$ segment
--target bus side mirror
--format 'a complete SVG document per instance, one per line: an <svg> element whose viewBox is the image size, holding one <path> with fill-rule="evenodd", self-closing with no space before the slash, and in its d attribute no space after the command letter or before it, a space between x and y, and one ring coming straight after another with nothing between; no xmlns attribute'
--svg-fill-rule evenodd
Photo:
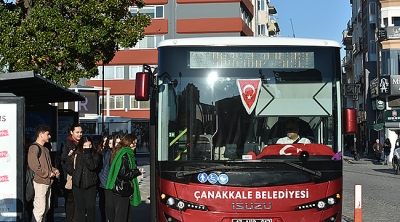
<svg viewBox="0 0 400 222"><path fill-rule="evenodd" d="M343 114L343 134L353 134L357 132L357 110L354 108L345 108L342 110Z"/></svg>
<svg viewBox="0 0 400 222"><path fill-rule="evenodd" d="M135 99L138 101L148 101L149 99L149 83L150 73L148 72L140 72L136 73L135 92Z"/></svg>

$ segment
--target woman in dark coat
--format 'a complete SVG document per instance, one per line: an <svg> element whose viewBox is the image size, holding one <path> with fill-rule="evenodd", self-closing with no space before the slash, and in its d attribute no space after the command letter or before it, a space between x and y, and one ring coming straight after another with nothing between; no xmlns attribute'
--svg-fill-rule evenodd
<svg viewBox="0 0 400 222"><path fill-rule="evenodd" d="M99 155L94 147L92 147L92 139L89 137L82 137L78 144L76 149L71 157L72 158L67 159L66 166L66 172L72 176L72 192L73 192L76 209L75 213L76 215L77 221L81 222L95 222L96 193L96 186L98 182L98 167L101 160L101 156Z"/></svg>
<svg viewBox="0 0 400 222"><path fill-rule="evenodd" d="M102 207L104 207L108 221L110 222L114 222L115 214L113 194L111 190L109 190L105 189L109 172L111 163L110 161L111 159L112 150L115 146L115 141L113 136L108 136L103 150L102 151L102 168L99 174L99 178L100 182L98 190L99 190L99 204L100 210L100 212ZM100 198L102 196L103 194L103 198ZM104 201L103 203L101 202Z"/></svg>
<svg viewBox="0 0 400 222"><path fill-rule="evenodd" d="M389 156L391 151L391 148L392 146L390 141L389 138L386 138L384 142L383 148L384 152L384 165L388 165Z"/></svg>

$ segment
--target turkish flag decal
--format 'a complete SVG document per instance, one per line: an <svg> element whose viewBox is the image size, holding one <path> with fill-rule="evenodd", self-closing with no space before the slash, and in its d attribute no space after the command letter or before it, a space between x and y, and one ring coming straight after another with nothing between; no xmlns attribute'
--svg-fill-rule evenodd
<svg viewBox="0 0 400 222"><path fill-rule="evenodd" d="M260 90L261 84L261 79L237 79L237 84L242 102L248 114L251 114L254 109L257 102Z"/></svg>

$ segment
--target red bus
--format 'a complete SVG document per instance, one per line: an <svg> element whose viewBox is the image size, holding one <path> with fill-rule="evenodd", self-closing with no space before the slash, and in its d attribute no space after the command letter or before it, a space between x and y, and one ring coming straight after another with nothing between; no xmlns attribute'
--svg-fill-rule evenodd
<svg viewBox="0 0 400 222"><path fill-rule="evenodd" d="M344 114L341 103L341 82L340 43L324 40L291 38L239 37L174 39L162 41L158 47L159 59L157 68L144 65L144 71L136 75L136 100L151 100L150 140L151 158L151 201L152 221L175 222L217 221L222 222L289 222L293 221L320 222L342 221L342 162L343 132L350 127L343 118ZM293 139L288 133L298 135L298 139Z"/></svg>

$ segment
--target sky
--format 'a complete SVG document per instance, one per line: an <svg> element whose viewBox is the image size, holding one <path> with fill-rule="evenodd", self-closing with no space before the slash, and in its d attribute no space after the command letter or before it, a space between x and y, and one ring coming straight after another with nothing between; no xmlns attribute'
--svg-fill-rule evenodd
<svg viewBox="0 0 400 222"><path fill-rule="evenodd" d="M277 20L280 30L280 37L293 37L293 33L296 38L312 38L334 40L338 42L342 45L341 58L345 56L342 43L342 32L347 29L347 24L351 17L352 8L351 7L350 0L270 0L270 6L274 6L278 12L274 16ZM293 32L292 29L292 24L293 26Z"/></svg>

